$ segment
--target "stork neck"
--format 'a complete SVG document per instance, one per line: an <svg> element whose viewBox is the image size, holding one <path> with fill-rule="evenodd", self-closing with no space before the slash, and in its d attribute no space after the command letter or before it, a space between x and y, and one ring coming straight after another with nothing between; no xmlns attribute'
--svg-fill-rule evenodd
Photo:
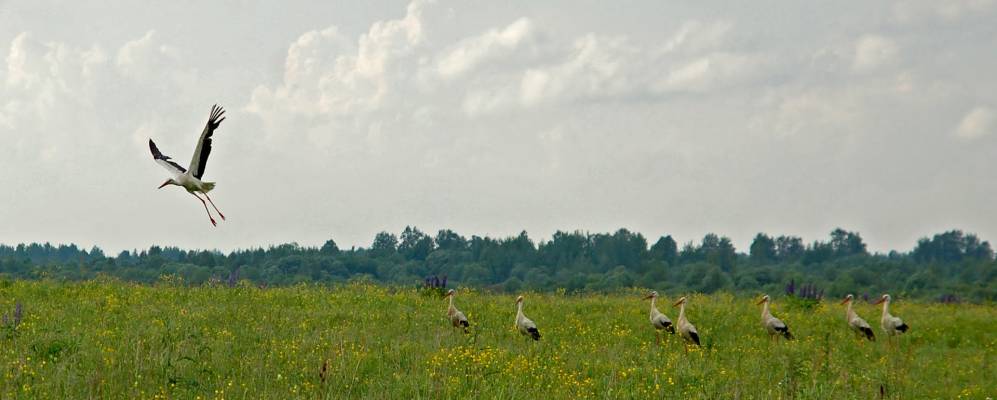
<svg viewBox="0 0 997 400"><path fill-rule="evenodd" d="M882 313L885 317L885 315L889 315L889 310L890 300L888 299L884 301L882 307Z"/></svg>
<svg viewBox="0 0 997 400"><path fill-rule="evenodd" d="M854 312L852 308L852 301L848 301L846 307L846 316L849 320L852 319Z"/></svg>
<svg viewBox="0 0 997 400"><path fill-rule="evenodd" d="M522 302L518 302L517 305L517 317L521 317L523 314L522 310L523 304Z"/></svg>
<svg viewBox="0 0 997 400"><path fill-rule="evenodd" d="M454 296L452 295L451 295L447 297L449 297L449 307L452 308L454 307L453 302Z"/></svg>
<svg viewBox="0 0 997 400"><path fill-rule="evenodd" d="M761 315L763 319L767 319L766 318L771 316L769 309L769 301L764 301Z"/></svg>
<svg viewBox="0 0 997 400"><path fill-rule="evenodd" d="M655 313L656 309L655 305L656 299L656 297L652 297L651 299L650 308L650 314L653 318L653 316Z"/></svg>
<svg viewBox="0 0 997 400"><path fill-rule="evenodd" d="M680 304L680 310L679 317L677 317L681 320L685 318L685 304L684 302Z"/></svg>

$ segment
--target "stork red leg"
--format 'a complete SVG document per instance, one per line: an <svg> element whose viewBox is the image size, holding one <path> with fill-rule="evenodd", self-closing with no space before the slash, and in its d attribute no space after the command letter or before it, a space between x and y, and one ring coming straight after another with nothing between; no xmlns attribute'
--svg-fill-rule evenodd
<svg viewBox="0 0 997 400"><path fill-rule="evenodd" d="M207 205L204 200L205 199L202 199L194 193L190 193L201 202L205 209L209 217L210 221L213 225L213 226L217 226L216 222L211 215L209 209L208 211Z"/></svg>
<svg viewBox="0 0 997 400"><path fill-rule="evenodd" d="M207 194L208 193L203 193L205 197L212 206L216 211L218 213L222 220L225 220L225 217L218 209L213 203L213 202Z"/></svg>

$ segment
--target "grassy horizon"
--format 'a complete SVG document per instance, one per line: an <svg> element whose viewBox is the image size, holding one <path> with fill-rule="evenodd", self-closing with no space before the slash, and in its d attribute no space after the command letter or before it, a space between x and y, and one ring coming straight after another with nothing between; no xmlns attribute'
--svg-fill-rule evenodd
<svg viewBox="0 0 997 400"><path fill-rule="evenodd" d="M72 283L17 281L0 285L0 313L10 313L18 301L24 305L24 317L17 329L0 329L0 398L455 398L647 398L651 397L859 399L878 398L882 390L886 398L985 398L997 394L997 374L993 366L997 345L997 309L991 305L941 304L895 301L890 310L913 328L892 347L879 328L879 307L857 303L856 311L874 326L877 342L860 341L845 327L843 307L831 300L810 309L773 297L772 312L788 324L798 340L773 343L760 325L756 299L725 294L691 295L686 314L702 335L703 347L688 350L677 336L667 336L659 346L647 318L649 302L640 300L642 288L614 294L526 293L524 312L536 322L544 338L538 342L526 340L514 329L515 295L460 289L455 303L471 320L471 335L453 331L445 317L446 300L409 288L354 284L333 288L311 285L262 289L245 284L234 288L202 286L190 287L168 282L152 286L112 281ZM675 321L677 312L664 295L657 307Z"/></svg>

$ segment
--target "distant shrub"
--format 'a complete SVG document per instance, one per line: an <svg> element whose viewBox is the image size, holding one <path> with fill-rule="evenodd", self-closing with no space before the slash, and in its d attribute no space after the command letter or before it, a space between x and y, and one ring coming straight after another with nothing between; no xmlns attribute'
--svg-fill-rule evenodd
<svg viewBox="0 0 997 400"><path fill-rule="evenodd" d="M426 277L419 287L421 292L425 295L435 295L442 298L447 292L447 278L446 274L441 277L435 275Z"/></svg>
<svg viewBox="0 0 997 400"><path fill-rule="evenodd" d="M3 338L9 339L16 336L17 328L21 323L23 316L23 303L17 302L12 313L9 314L5 312L0 317L0 331L2 334Z"/></svg>
<svg viewBox="0 0 997 400"><path fill-rule="evenodd" d="M816 308L820 303L823 298L824 293L824 289L818 289L816 285L812 283L797 286L795 280L791 280L786 286L785 291L787 295L787 303L798 308L808 310Z"/></svg>
<svg viewBox="0 0 997 400"><path fill-rule="evenodd" d="M937 301L940 303L947 304L954 304L961 303L961 301L956 295L952 294L943 294L938 297Z"/></svg>

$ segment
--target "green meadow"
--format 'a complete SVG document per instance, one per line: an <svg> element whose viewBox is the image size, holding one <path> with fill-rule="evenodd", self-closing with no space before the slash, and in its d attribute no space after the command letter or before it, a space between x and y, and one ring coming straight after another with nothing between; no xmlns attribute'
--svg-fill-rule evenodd
<svg viewBox="0 0 997 400"><path fill-rule="evenodd" d="M471 320L471 334L454 330L446 319L445 299L416 289L360 284L332 287L306 285L263 289L247 284L232 287L184 285L178 282L143 285L108 280L71 283L36 281L0 281L0 312L8 315L0 333L0 399L168 398L187 399L480 398L567 399L588 398L729 398L756 399L997 398L997 308L991 305L920 303L895 297L890 311L911 325L910 332L891 344L879 329L879 308L857 300L856 311L876 328L877 342L860 341L845 325L843 308L832 298L810 307L773 292L772 312L789 325L797 340L772 342L761 326L756 298L691 294L686 316L699 330L704 346L688 349L679 337L667 335L659 345L648 321L648 302L640 299L647 292L641 288L612 294L525 293L524 313L536 322L543 337L538 343L524 338L514 329L515 295L459 290L455 303ZM658 308L676 321L677 314L668 301L686 293L662 293ZM19 325L13 322L16 302L23 306Z"/></svg>

